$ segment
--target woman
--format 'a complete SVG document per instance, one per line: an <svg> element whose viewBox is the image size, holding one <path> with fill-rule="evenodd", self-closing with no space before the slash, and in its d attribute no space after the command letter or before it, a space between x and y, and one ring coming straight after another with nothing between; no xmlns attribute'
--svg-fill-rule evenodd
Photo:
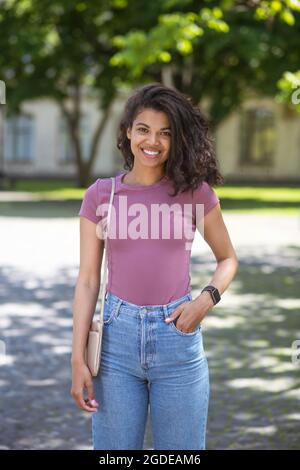
<svg viewBox="0 0 300 470"><path fill-rule="evenodd" d="M105 299L101 361L99 374L93 380L84 359L84 351L89 327L98 297L103 249L103 240L96 235L95 225L104 220L99 211L109 200L112 182L110 178L98 179L86 189L80 211L80 268L74 296L74 318L72 364L72 395L80 408L92 414L93 449L142 449L149 404L154 445L154 449L204 449L209 397L209 371L202 338L202 321L229 285L236 274L238 261L222 217L219 199L211 186L224 182L218 169L205 118L189 97L157 82L137 89L127 101L119 129L118 146L124 157L127 172L117 175L108 239L108 282ZM212 250L217 262L217 268L206 289L192 299L189 273L191 247L196 226ZM85 388L89 398L83 399Z"/></svg>

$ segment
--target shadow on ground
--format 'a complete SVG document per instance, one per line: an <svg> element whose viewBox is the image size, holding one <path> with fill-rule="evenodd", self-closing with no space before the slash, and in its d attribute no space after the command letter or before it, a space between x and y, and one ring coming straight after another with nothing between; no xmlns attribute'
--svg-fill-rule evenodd
<svg viewBox="0 0 300 470"><path fill-rule="evenodd" d="M299 290L300 280L300 248L291 246L279 252L257 248L251 251L251 256L244 250L239 250L238 255L240 262L239 271L229 290L228 307L219 303L206 317L203 330L204 342L210 368L211 389L207 441L207 449L298 449L300 444L300 414L299 410L300 398L300 359L298 365L292 362L292 343L300 338L299 312L300 308ZM206 280L201 273L204 267L201 259L193 258L193 285L203 285Z"/></svg>
<svg viewBox="0 0 300 470"><path fill-rule="evenodd" d="M240 251L238 255L240 262L239 271L222 302L210 312L203 323L203 338L210 369L211 392L207 433L207 449L299 449L300 414L299 407L299 365L291 362L291 343L300 338L299 312L300 258L300 248L291 246L278 253L262 248ZM0 391L2 398L0 408L1 418L0 449L91 449L90 422L91 416L77 410L70 395L70 364L72 317L72 300L75 286L74 269L60 270L55 278L29 280L19 271L3 265L0 273L2 302L0 322L1 330L0 339L5 343L7 363L1 366ZM195 294L207 282L215 267L211 262L211 256L192 257L192 284ZM150 421L148 420L144 448L151 448L152 442Z"/></svg>

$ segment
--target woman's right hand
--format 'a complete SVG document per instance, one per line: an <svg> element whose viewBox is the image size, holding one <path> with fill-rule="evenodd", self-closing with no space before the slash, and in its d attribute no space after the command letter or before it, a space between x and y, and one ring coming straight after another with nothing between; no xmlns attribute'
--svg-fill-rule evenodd
<svg viewBox="0 0 300 470"><path fill-rule="evenodd" d="M99 405L94 398L92 376L90 371L88 367L84 362L76 363L72 362L72 386L70 392L75 401L79 408L85 411L89 412L93 412L97 411ZM86 387L88 398L84 400L84 390Z"/></svg>

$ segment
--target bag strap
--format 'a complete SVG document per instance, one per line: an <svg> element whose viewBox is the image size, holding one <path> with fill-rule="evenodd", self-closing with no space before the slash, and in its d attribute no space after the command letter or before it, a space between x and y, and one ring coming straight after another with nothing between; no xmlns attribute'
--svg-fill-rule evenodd
<svg viewBox="0 0 300 470"><path fill-rule="evenodd" d="M100 299L101 297L100 319L100 323L103 323L104 303L104 299L106 291L107 266L107 238L109 231L109 227L111 215L111 211L113 198L115 190L115 178L111 177L112 182L112 186L109 204L107 220L106 229L106 233L104 237L104 260L102 264L103 266L103 281L102 278L102 274L101 277L101 292Z"/></svg>

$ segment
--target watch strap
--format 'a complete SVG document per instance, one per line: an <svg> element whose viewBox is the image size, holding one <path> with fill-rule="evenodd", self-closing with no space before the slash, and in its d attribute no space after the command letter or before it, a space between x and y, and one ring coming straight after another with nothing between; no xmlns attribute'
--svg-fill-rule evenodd
<svg viewBox="0 0 300 470"><path fill-rule="evenodd" d="M203 291L207 291L209 292L214 303L215 304L217 304L221 299L220 293L216 287L212 285L207 285L209 286L206 286L202 289L201 294Z"/></svg>

